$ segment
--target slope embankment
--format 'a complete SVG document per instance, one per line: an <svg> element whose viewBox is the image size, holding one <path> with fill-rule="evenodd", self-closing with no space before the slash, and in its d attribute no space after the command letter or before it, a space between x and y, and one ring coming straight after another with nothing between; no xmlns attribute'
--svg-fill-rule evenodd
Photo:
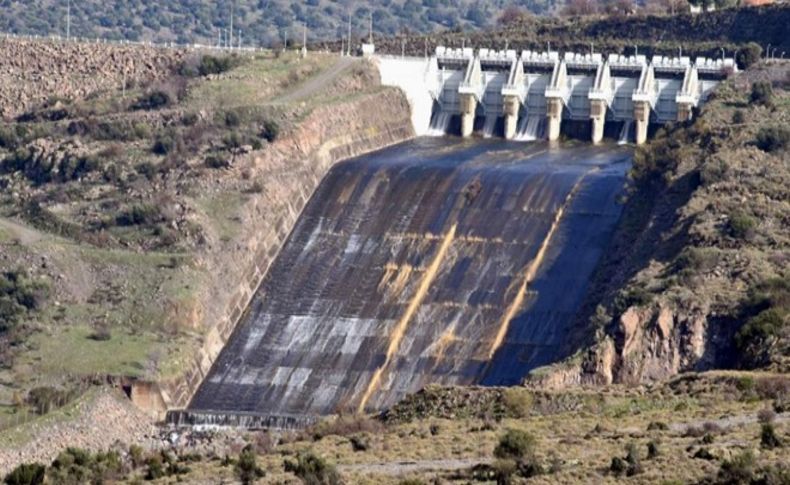
<svg viewBox="0 0 790 485"><path fill-rule="evenodd" d="M568 341L587 340L588 347L563 364L533 372L529 381L538 386L560 387L579 384L642 383L662 380L682 372L720 368L766 368L779 372L788 372L788 296L790 285L786 252L790 242L788 178L790 133L786 128L789 121L788 63L756 66L723 84L695 122L658 133L657 138L636 153L633 175L636 183L614 243L595 280L587 305L588 332Z"/></svg>
<svg viewBox="0 0 790 485"><path fill-rule="evenodd" d="M211 259L205 259L209 272L215 276L204 290L200 306L188 316L195 320L191 326L207 329L201 348L183 374L158 382L136 381L131 388L132 400L142 407L160 412L177 407L184 407L208 372L288 236L303 208L326 173L337 161L409 139L413 135L407 102L400 92L393 89L383 89L314 110L289 136L277 141L265 155L253 156L257 176L267 180L267 190L249 200L239 212L244 232L237 237L235 246Z"/></svg>

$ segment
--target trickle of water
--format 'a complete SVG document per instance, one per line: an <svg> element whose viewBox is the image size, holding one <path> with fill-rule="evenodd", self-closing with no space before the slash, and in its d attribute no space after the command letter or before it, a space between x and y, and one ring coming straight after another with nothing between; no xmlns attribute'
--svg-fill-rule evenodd
<svg viewBox="0 0 790 485"><path fill-rule="evenodd" d="M630 142L632 127L634 122L632 120L624 121L621 131L618 142L619 145L623 145Z"/></svg>
<svg viewBox="0 0 790 485"><path fill-rule="evenodd" d="M545 116L539 115L530 115L521 118L517 127L517 133L515 137L515 141L535 141L544 137L545 125Z"/></svg>
<svg viewBox="0 0 790 485"><path fill-rule="evenodd" d="M483 129L483 134L484 138L490 138L493 136L497 120L497 116L486 116Z"/></svg>
<svg viewBox="0 0 790 485"><path fill-rule="evenodd" d="M452 113L439 110L435 112L432 117L429 129L427 133L428 136L442 136L446 134L448 130L451 121Z"/></svg>

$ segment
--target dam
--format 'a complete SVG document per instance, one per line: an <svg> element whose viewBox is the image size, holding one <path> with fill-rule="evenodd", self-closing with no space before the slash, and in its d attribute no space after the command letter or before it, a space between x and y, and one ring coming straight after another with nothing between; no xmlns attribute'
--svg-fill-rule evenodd
<svg viewBox="0 0 790 485"><path fill-rule="evenodd" d="M312 196L248 308L186 410L168 413L171 424L291 428L306 426L322 414L379 411L429 384L517 385L531 369L566 357L564 345L601 255L605 250L621 215L620 197L633 152L630 148L612 144L515 142L444 137L423 137L334 165Z"/></svg>
<svg viewBox="0 0 790 485"><path fill-rule="evenodd" d="M544 52L505 50L438 47L432 56L425 58L383 56L373 57L379 67L383 84L400 87L406 94L413 109L413 123L418 134L440 134L447 131L452 118L460 118L460 134L465 137L477 131L490 138L498 128L504 138L529 141L542 138L558 140L563 124L573 122L588 126L590 140L596 144L602 141L607 124L617 124L626 135L632 129L634 142L641 144L647 140L649 126L691 119L695 110L701 106L718 83L738 70L733 58L712 59L701 57L692 61L689 57L653 56L649 61L645 55L626 56L614 54L604 57L602 53Z"/></svg>

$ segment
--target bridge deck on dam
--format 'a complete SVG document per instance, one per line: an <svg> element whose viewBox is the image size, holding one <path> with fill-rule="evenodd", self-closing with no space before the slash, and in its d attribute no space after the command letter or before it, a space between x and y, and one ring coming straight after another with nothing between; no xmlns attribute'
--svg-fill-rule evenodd
<svg viewBox="0 0 790 485"><path fill-rule="evenodd" d="M531 144L440 138L422 138L335 165L313 195L245 315L193 399L189 412L252 414L272 417L317 415L342 411L379 410L430 383L459 384L517 384L530 369L556 360L585 293L587 284L622 212L617 202L631 158L630 148L612 146Z"/></svg>

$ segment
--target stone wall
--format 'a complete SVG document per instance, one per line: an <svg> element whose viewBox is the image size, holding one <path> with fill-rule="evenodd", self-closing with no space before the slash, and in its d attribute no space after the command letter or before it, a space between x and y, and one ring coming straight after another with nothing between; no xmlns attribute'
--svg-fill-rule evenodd
<svg viewBox="0 0 790 485"><path fill-rule="evenodd" d="M203 328L205 337L199 352L181 374L155 382L138 382L132 385L131 398L138 406L161 418L166 410L185 407L229 337L313 192L323 177L336 162L406 140L414 136L408 103L400 91L387 88L374 93L368 93L347 101L316 109L292 133L261 152L251 154L257 178L265 181L263 192L251 198L242 211L243 230L241 235L213 252L204 262L213 280L203 291L202 306L196 313L200 321L191 326Z"/></svg>

